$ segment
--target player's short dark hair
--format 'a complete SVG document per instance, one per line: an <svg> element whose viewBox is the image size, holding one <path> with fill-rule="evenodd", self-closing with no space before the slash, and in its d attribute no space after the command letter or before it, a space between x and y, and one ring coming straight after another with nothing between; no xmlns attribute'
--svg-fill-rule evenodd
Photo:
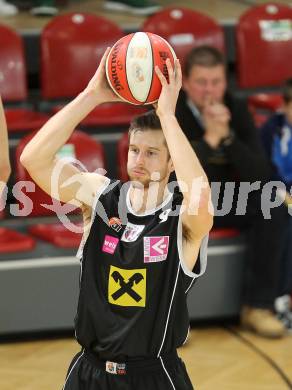
<svg viewBox="0 0 292 390"><path fill-rule="evenodd" d="M130 136L137 131L141 131L154 130L162 131L161 123L159 118L154 109L149 111L145 113L133 118L133 119L130 124L128 135L129 140L130 140ZM165 139L165 145L167 149L168 155L168 159L170 156L167 144Z"/></svg>
<svg viewBox="0 0 292 390"><path fill-rule="evenodd" d="M284 102L287 104L291 102L292 102L292 78L290 78L286 80L283 87L283 92L282 94Z"/></svg>
<svg viewBox="0 0 292 390"><path fill-rule="evenodd" d="M130 124L129 131L129 136L137 131L156 130L162 130L160 120L156 113L154 109L149 111L145 113L138 116L134 117Z"/></svg>
<svg viewBox="0 0 292 390"><path fill-rule="evenodd" d="M210 68L218 65L222 65L225 67L226 63L225 56L217 49L211 46L204 45L196 47L191 50L186 57L184 65L184 74L187 78L190 75L192 68L196 65Z"/></svg>

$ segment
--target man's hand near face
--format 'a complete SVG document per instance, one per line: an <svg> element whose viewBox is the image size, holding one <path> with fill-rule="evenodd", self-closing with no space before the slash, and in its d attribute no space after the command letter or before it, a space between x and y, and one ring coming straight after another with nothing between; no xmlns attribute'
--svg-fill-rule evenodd
<svg viewBox="0 0 292 390"><path fill-rule="evenodd" d="M230 133L229 123L230 119L230 112L227 107L223 104L218 102L214 103L210 101L207 101L203 108L202 115L204 121L205 129L204 140L213 148L217 148L221 141L229 135Z"/></svg>

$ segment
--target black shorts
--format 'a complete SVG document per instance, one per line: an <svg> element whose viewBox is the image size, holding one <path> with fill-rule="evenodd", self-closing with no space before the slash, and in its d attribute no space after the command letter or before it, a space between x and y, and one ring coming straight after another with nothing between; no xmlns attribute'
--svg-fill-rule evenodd
<svg viewBox="0 0 292 390"><path fill-rule="evenodd" d="M104 362L99 360L90 352L82 351L75 356L69 368L63 390L194 390L186 370L184 362L179 358L176 352L165 357L121 363Z"/></svg>

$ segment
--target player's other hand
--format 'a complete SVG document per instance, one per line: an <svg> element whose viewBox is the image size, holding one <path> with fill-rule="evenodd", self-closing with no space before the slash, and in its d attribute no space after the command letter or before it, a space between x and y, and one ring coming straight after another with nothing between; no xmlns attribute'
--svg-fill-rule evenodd
<svg viewBox="0 0 292 390"><path fill-rule="evenodd" d="M110 87L106 78L106 70L105 68L106 64L106 60L110 50L110 46L106 50L94 75L88 84L86 91L93 94L97 100L97 104L100 104L109 102L122 101L113 91Z"/></svg>
<svg viewBox="0 0 292 390"><path fill-rule="evenodd" d="M161 93L158 101L155 106L156 110L158 116L167 115L175 115L175 110L178 97L182 84L182 73L180 64L178 59L176 59L174 65L174 70L169 59L166 60L167 71L168 69L169 83L166 78L161 71L156 65L155 71L161 83L162 87Z"/></svg>

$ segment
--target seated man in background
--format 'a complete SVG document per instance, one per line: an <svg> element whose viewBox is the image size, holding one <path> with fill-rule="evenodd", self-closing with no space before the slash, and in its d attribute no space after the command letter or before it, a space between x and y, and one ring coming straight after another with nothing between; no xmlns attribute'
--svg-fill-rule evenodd
<svg viewBox="0 0 292 390"><path fill-rule="evenodd" d="M4 111L2 103L1 96L0 97L0 198L5 187L11 172L11 170L9 158L9 152L8 141L7 128Z"/></svg>
<svg viewBox="0 0 292 390"><path fill-rule="evenodd" d="M284 104L282 110L272 115L268 121L261 127L261 137L267 156L271 162L273 167L272 179L282 181L286 186L287 191L286 196L286 202L289 206L291 211L292 201L291 195L292 179L292 79L288 79L283 86L283 98ZM287 214L288 223L288 228L283 231L286 239L282 260L282 265L278 296L275 303L275 309L281 319L286 322L286 326L292 331L292 315L291 310L292 304L290 295L292 291L292 222L291 215Z"/></svg>
<svg viewBox="0 0 292 390"><path fill-rule="evenodd" d="M176 112L178 122L188 138L191 142L211 184L215 182L221 183L218 202L213 200L215 208L214 228L234 228L245 229L248 234L247 263L246 279L244 285L244 304L241 311L241 324L263 336L270 337L279 337L285 334L286 330L284 324L278 319L273 310L279 281L280 255L282 247L282 236L281 232L287 212L284 206L271 209L271 219L265 219L261 209L262 203L260 187L270 179L270 170L261 147L251 116L248 111L246 103L233 97L226 92L227 87L225 63L224 57L217 49L207 46L202 46L191 50L185 61L183 91L179 97ZM241 184L248 184L247 182L259 182L242 197ZM220 210L231 197L231 207L224 216L219 216ZM235 183L234 193L229 192L224 188L227 182ZM241 210L245 205L247 210ZM212 193L214 199L214 187Z"/></svg>

